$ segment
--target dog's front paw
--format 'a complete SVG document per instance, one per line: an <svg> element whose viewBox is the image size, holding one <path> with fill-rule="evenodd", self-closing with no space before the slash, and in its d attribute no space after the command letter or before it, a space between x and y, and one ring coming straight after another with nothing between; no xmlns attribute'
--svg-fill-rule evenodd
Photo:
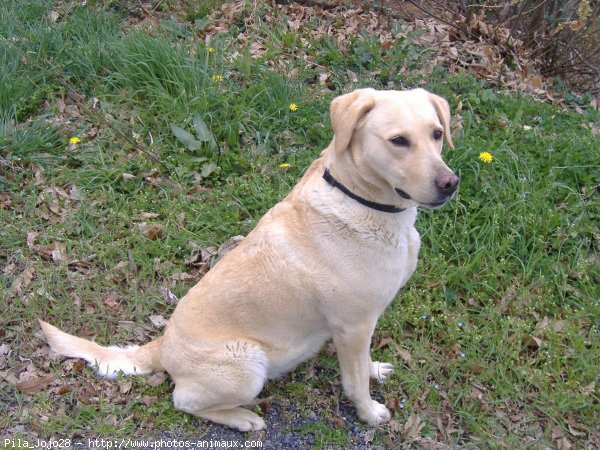
<svg viewBox="0 0 600 450"><path fill-rule="evenodd" d="M369 372L370 378L374 379L381 383L388 379L392 376L394 370L394 366L389 363L384 363L375 361L370 364Z"/></svg>
<svg viewBox="0 0 600 450"><path fill-rule="evenodd" d="M370 425L379 425L388 421L391 419L391 414L389 410L383 405L371 399L367 406L362 408L357 408L358 415L360 419L364 421Z"/></svg>

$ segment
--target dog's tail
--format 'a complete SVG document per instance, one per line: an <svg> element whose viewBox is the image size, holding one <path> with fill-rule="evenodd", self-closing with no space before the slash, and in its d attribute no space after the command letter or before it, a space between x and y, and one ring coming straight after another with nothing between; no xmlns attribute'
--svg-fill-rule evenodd
<svg viewBox="0 0 600 450"><path fill-rule="evenodd" d="M83 359L95 367L99 375L112 379L120 373L127 375L137 375L150 373L156 371L164 370L160 363L162 337L142 346L133 345L126 347L104 347L92 342L66 333L41 320L39 322L49 345L54 352L66 357Z"/></svg>

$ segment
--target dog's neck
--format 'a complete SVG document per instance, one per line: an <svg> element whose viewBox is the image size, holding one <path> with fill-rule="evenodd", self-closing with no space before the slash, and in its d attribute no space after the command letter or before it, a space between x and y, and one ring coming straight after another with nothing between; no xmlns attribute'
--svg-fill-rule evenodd
<svg viewBox="0 0 600 450"><path fill-rule="evenodd" d="M388 213L399 213L407 209L396 204L378 202L373 193L382 192L375 184L362 174L357 178L358 170L345 170L344 168L354 164L350 152L340 155L334 155L335 149L331 146L326 149L323 160L324 160L323 169L320 174L324 180L331 186L337 189L355 201L373 210Z"/></svg>
<svg viewBox="0 0 600 450"><path fill-rule="evenodd" d="M363 205L374 210L387 213L398 213L406 210L404 208L400 208L393 205L383 204L365 199L365 198L358 195L353 192L331 175L329 168L325 167L322 177L327 183L341 191L349 197Z"/></svg>

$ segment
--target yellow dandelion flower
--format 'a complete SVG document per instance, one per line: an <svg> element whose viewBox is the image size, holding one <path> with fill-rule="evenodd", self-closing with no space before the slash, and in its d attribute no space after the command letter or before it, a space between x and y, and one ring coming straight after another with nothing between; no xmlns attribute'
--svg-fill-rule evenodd
<svg viewBox="0 0 600 450"><path fill-rule="evenodd" d="M490 153L486 151L479 153L479 159L484 163L488 164L492 162L493 160L493 155Z"/></svg>
<svg viewBox="0 0 600 450"><path fill-rule="evenodd" d="M217 82L222 82L223 80L223 76L221 75L214 75L212 78L213 81L219 83Z"/></svg>
<svg viewBox="0 0 600 450"><path fill-rule="evenodd" d="M72 144L77 144L81 142L81 139L78 137L72 137L69 139L69 143Z"/></svg>
<svg viewBox="0 0 600 450"><path fill-rule="evenodd" d="M297 111L298 109L298 105L295 103L290 103L289 107L290 111Z"/></svg>
<svg viewBox="0 0 600 450"><path fill-rule="evenodd" d="M278 166L281 168L288 168L292 166L288 163L283 163Z"/></svg>
<svg viewBox="0 0 600 450"><path fill-rule="evenodd" d="M213 54L215 50L214 49L213 47L208 47L207 51L208 51L209 54Z"/></svg>

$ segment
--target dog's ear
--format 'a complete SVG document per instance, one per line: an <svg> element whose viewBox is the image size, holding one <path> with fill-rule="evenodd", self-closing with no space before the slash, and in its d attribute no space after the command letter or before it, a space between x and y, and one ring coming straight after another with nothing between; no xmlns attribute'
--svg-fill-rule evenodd
<svg viewBox="0 0 600 450"><path fill-rule="evenodd" d="M330 114L334 135L334 144L335 152L339 154L346 150L350 143L355 128L361 118L370 110L375 106L374 90L370 88L359 89L347 94L337 97L332 101L330 109Z"/></svg>
<svg viewBox="0 0 600 450"><path fill-rule="evenodd" d="M443 98L434 94L430 94L430 99L436 111L438 117L443 127L444 135L446 141L451 149L454 149L454 143L453 145L450 129L450 122L451 118L450 113L450 108L448 102Z"/></svg>

